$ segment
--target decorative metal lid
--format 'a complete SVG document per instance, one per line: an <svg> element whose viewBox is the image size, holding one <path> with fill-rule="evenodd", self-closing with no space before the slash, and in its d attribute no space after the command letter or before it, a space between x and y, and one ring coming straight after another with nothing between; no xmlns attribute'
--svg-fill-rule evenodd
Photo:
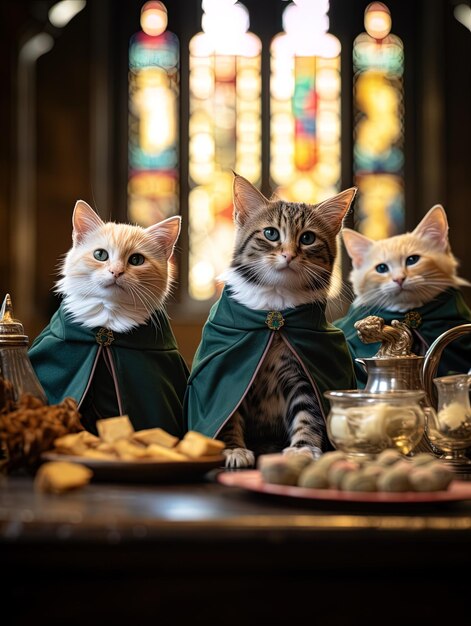
<svg viewBox="0 0 471 626"><path fill-rule="evenodd" d="M354 326L360 339L363 343L372 343L381 342L381 347L375 355L372 359L383 358L411 357L415 356L411 350L413 339L412 334L407 324L401 322L397 320L392 320L391 325L386 325L383 318L371 315L361 320L355 322Z"/></svg>
<svg viewBox="0 0 471 626"><path fill-rule="evenodd" d="M21 322L13 318L13 310L11 298L9 294L6 294L0 312L0 347L3 345L23 345L28 344L29 340L28 336L25 335L24 328Z"/></svg>

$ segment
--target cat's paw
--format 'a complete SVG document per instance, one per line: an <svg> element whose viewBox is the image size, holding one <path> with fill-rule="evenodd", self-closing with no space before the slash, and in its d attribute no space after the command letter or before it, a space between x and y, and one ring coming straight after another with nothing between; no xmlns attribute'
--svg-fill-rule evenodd
<svg viewBox="0 0 471 626"><path fill-rule="evenodd" d="M304 454L315 460L319 459L323 454L320 448L316 446L302 446L298 447L294 446L291 446L283 449L282 453L288 455L292 454L295 455Z"/></svg>
<svg viewBox="0 0 471 626"><path fill-rule="evenodd" d="M232 469L249 468L255 466L255 456L253 452L245 448L235 448L233 449L227 449L223 451L223 453L226 459L225 464L226 468Z"/></svg>

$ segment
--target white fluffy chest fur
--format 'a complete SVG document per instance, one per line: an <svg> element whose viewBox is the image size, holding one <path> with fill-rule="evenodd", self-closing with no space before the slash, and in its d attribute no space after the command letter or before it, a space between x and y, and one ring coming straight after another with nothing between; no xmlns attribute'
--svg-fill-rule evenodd
<svg viewBox="0 0 471 626"><path fill-rule="evenodd" d="M94 295L89 293L85 294L79 287L70 285L70 280L62 279L62 286L65 296L63 301L65 310L73 321L88 328L103 327L116 332L128 332L138 326L146 323L149 319L149 313L144 306L130 298L124 299L122 295L119 301L112 298L107 298L100 294Z"/></svg>
<svg viewBox="0 0 471 626"><path fill-rule="evenodd" d="M225 281L226 285L230 289L232 297L241 304L253 310L282 310L306 304L306 294L295 290L291 290L285 286L265 286L255 285L249 282L239 274L232 268L228 268L220 278Z"/></svg>

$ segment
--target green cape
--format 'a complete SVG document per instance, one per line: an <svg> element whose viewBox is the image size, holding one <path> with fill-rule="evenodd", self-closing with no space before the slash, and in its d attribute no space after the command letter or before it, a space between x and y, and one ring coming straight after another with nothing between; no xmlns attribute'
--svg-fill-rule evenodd
<svg viewBox="0 0 471 626"><path fill-rule="evenodd" d="M210 437L215 437L243 399L264 356L273 332L281 332L303 365L314 386L325 416L330 405L323 395L325 390L354 388L355 384L353 365L343 333L326 321L323 306L311 304L281 311L284 323L280 330L270 330L267 324L267 317L271 312L264 310L252 310L238 303L229 296L226 287L220 298L213 306L203 329L202 339L195 355L184 403L184 412L189 428L200 432Z"/></svg>
<svg viewBox="0 0 471 626"><path fill-rule="evenodd" d="M99 351L111 357L121 400L122 413L128 415L136 430L155 427L159 427L180 438L185 431L182 415L182 405L188 374L188 369L178 350L167 316L163 313L156 313L156 327L150 323L140 326L128 333L114 333L105 329L88 329L72 321L61 306L51 319L49 324L34 341L29 351L30 360L51 404L59 403L66 397L72 397L80 404L91 387L94 391L94 400L103 416L110 417L110 394L116 399L113 388L102 390L104 368L97 367ZM110 373L106 379L107 387L114 384Z"/></svg>
<svg viewBox="0 0 471 626"><path fill-rule="evenodd" d="M370 315L380 316L388 325L394 319L407 323L422 347L419 354L423 355L437 337L450 328L471 322L471 311L467 306L460 291L453 289L448 289L437 296L434 300L421 307L405 312L396 312L375 307L355 306L351 305L345 316L332 323L344 331L353 358L372 357L376 354L380 347L380 343L365 344L361 341L354 326L355 322ZM471 335L468 334L452 342L444 351L440 360L437 376L442 376L451 373L465 373L471 368ZM360 365L355 363L358 387L363 387L366 382L366 373Z"/></svg>

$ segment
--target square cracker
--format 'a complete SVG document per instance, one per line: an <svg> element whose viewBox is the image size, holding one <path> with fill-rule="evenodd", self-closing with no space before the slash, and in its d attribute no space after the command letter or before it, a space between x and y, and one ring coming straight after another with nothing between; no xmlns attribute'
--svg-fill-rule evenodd
<svg viewBox="0 0 471 626"><path fill-rule="evenodd" d="M180 439L170 434L161 428L157 427L155 428L147 429L136 431L132 436L131 440L145 445L158 444L168 448L174 448Z"/></svg>
<svg viewBox="0 0 471 626"><path fill-rule="evenodd" d="M177 445L177 450L191 458L197 458L205 456L216 456L221 455L226 445L222 441L210 438L196 431L188 431Z"/></svg>
<svg viewBox="0 0 471 626"><path fill-rule="evenodd" d="M99 436L102 441L108 443L112 443L120 439L129 439L135 432L128 415L120 416L98 420L96 424Z"/></svg>

